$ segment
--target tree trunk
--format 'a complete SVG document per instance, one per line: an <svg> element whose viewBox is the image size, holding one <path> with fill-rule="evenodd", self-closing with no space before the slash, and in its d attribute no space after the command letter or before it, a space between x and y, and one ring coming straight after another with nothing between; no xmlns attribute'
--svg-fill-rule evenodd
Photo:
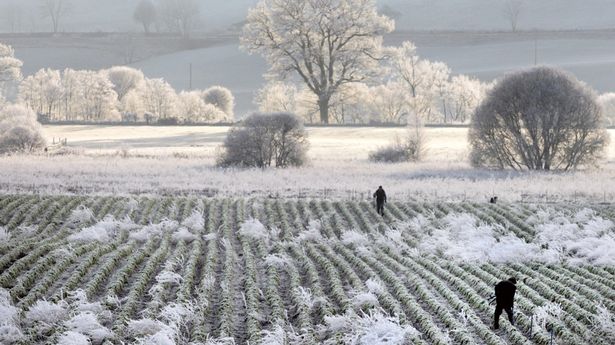
<svg viewBox="0 0 615 345"><path fill-rule="evenodd" d="M326 96L319 96L319 100L318 102L320 115L321 123L324 124L329 124L329 107L330 97Z"/></svg>

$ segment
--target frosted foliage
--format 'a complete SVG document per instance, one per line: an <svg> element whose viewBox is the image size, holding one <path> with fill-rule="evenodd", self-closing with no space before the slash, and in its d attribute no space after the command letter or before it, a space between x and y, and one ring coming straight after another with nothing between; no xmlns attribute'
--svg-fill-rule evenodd
<svg viewBox="0 0 615 345"><path fill-rule="evenodd" d="M550 302L542 306L535 308L533 316L535 322L540 328L544 329L562 316L563 310L559 304Z"/></svg>
<svg viewBox="0 0 615 345"><path fill-rule="evenodd" d="M398 318L386 316L379 312L372 312L369 314L364 314L360 316L352 312L342 315L325 316L326 332L343 334L341 340L343 344L354 345L381 345L404 344L411 339L420 335L418 331L409 325L401 325ZM339 344L337 336L336 338L326 340L324 344Z"/></svg>
<svg viewBox="0 0 615 345"><path fill-rule="evenodd" d="M193 241L198 237L192 233L191 233L189 229L185 227L180 227L177 231L173 233L172 238L173 242L178 242L182 241L189 242Z"/></svg>
<svg viewBox="0 0 615 345"><path fill-rule="evenodd" d="M94 215L92 211L84 205L80 205L80 206L71 211L71 213L68 219L68 223L71 224L82 224L90 222L94 220Z"/></svg>
<svg viewBox="0 0 615 345"><path fill-rule="evenodd" d="M203 230L205 224L205 220L203 216L203 211L199 209L194 209L189 217L182 221L181 225L182 225L194 231L199 231Z"/></svg>
<svg viewBox="0 0 615 345"><path fill-rule="evenodd" d="M206 103L201 96L202 92L198 91L193 91L189 92L181 92L178 96L178 105L181 110L179 116L185 121L189 123L207 123L222 122L228 120L227 115L222 110L211 104Z"/></svg>
<svg viewBox="0 0 615 345"><path fill-rule="evenodd" d="M202 97L206 104L210 104L214 106L225 114L226 114L226 118L223 120L232 120L234 116L234 110L235 102L234 97L229 89L221 86L214 86L204 91Z"/></svg>
<svg viewBox="0 0 615 345"><path fill-rule="evenodd" d="M65 320L68 316L68 311L65 305L61 304L52 303L44 300L40 300L30 308L27 312L25 316L26 321L30 324L39 323L43 325L48 326L56 325Z"/></svg>
<svg viewBox="0 0 615 345"><path fill-rule="evenodd" d="M607 120L609 126L615 125L615 93L606 93L598 96L598 102Z"/></svg>
<svg viewBox="0 0 615 345"><path fill-rule="evenodd" d="M130 92L142 86L142 84L144 81L144 75L142 71L130 67L122 66L115 66L106 71L106 74L109 80L112 84L113 88L117 95L119 101L122 101L125 96Z"/></svg>
<svg viewBox="0 0 615 345"><path fill-rule="evenodd" d="M69 331L65 332L59 337L57 345L90 345L91 343L88 337L87 336L77 332L72 331Z"/></svg>
<svg viewBox="0 0 615 345"><path fill-rule="evenodd" d="M378 64L375 58L381 55L382 35L393 30L394 21L378 14L375 1L371 0L312 1L302 2L291 0L261 0L249 12L241 40L242 46L250 52L262 55L270 65L270 75L286 79L293 72L315 95L319 96L320 118L322 122L329 122L329 101L342 85L363 80L376 74ZM324 49L312 49L302 50L297 47L311 47L313 42L326 42L327 39L345 44L324 45ZM324 33L332 35L327 38Z"/></svg>
<svg viewBox="0 0 615 345"><path fill-rule="evenodd" d="M180 225L176 222L168 219L164 219L159 223L147 225L135 230L130 232L129 238L135 240L139 242L144 242L153 237L159 237L166 233L170 232L176 229Z"/></svg>
<svg viewBox="0 0 615 345"><path fill-rule="evenodd" d="M84 228L77 233L73 234L68 237L68 241L79 242L98 242L105 243L110 241L117 236L118 232L132 229L136 227L136 226L128 217L122 221L117 221L113 216L109 215L104 218L104 219L89 227ZM90 219L87 210L79 211L84 213L84 214L76 216L77 218L82 217L86 219ZM83 224L83 221L79 222Z"/></svg>
<svg viewBox="0 0 615 345"><path fill-rule="evenodd" d="M604 345L611 344L615 343L615 316L610 312L608 308L603 305L597 305L597 312L592 321L594 333L600 338L598 339L591 339L597 341L596 345L597 344Z"/></svg>
<svg viewBox="0 0 615 345"><path fill-rule="evenodd" d="M415 219L409 222L396 224L400 230L417 232L420 239L418 248L421 252L442 255L458 261L467 262L481 262L502 263L535 261L546 263L559 263L599 265L615 265L615 226L613 222L595 215L593 211L585 209L571 214L565 214L555 210L548 209L539 211L528 219L528 223L533 224L536 232L534 238L528 243L502 227L483 223L473 215L464 213L460 214L451 213L437 222L433 216L428 219Z"/></svg>
<svg viewBox="0 0 615 345"><path fill-rule="evenodd" d="M353 245L362 246L366 245L370 242L369 241L366 235L362 233L360 233L354 230L351 230L344 232L341 237L341 242L347 245L351 244Z"/></svg>
<svg viewBox="0 0 615 345"><path fill-rule="evenodd" d="M0 43L0 83L18 80L21 78L21 68L23 64L21 60L15 58L13 47Z"/></svg>
<svg viewBox="0 0 615 345"><path fill-rule="evenodd" d="M269 238L269 233L266 228L258 219L250 218L244 222L241 226L239 230L239 234L254 240L267 239Z"/></svg>
<svg viewBox="0 0 615 345"><path fill-rule="evenodd" d="M90 312L81 312L65 322L65 326L71 331L72 331L87 335L92 340L94 344L100 344L106 339L111 338L113 335L109 329L101 325L94 313Z"/></svg>
<svg viewBox="0 0 615 345"><path fill-rule="evenodd" d="M45 141L42 134L42 128L37 121L35 113L30 109L21 105L6 105L0 109L0 153L21 152L30 152L42 149L45 145Z"/></svg>
<svg viewBox="0 0 615 345"><path fill-rule="evenodd" d="M282 112L297 113L297 97L298 89L293 85L288 83L278 82L269 82L257 92L254 103L258 106L260 112L267 113Z"/></svg>
<svg viewBox="0 0 615 345"><path fill-rule="evenodd" d="M175 108L177 103L177 96L174 89L172 88L170 84L162 79L146 79L143 94L143 102L145 110L149 113L160 119L163 119L175 116L176 114Z"/></svg>

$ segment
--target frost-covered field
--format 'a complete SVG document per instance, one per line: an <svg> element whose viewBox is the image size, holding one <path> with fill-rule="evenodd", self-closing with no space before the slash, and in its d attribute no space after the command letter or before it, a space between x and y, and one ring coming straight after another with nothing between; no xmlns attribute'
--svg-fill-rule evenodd
<svg viewBox="0 0 615 345"><path fill-rule="evenodd" d="M433 200L467 200L484 201L494 194L506 201L548 201L565 200L583 202L611 202L615 196L615 145L611 145L603 168L571 173L528 173L498 172L472 169L467 162L466 128L427 128L429 152L424 163L415 164L374 164L367 161L368 153L380 146L387 145L396 134L403 134L404 130L399 128L310 128L311 147L310 151L311 163L308 167L279 170L223 170L214 167L215 150L224 139L227 127L137 127L53 126L44 128L50 142L59 137L68 139L70 148L80 151L78 155L54 156L22 156L0 157L0 187L5 193L82 194L190 194L234 196L254 196L313 197L354 199L370 197L377 185L383 185L392 200L422 199Z"/></svg>
<svg viewBox="0 0 615 345"><path fill-rule="evenodd" d="M551 330L555 344L612 344L615 339L615 231L613 206L586 208L558 205L390 202L382 219L369 203L352 201L334 202L320 200L156 198L16 196L0 196L0 343L9 344L199 344L550 344ZM519 279L514 326L502 319L499 332L491 328L493 306L487 305L495 283L514 275Z"/></svg>

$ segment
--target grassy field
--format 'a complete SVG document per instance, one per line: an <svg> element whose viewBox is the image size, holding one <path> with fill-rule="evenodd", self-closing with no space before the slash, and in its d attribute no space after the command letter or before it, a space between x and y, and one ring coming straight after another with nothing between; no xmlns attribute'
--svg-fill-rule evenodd
<svg viewBox="0 0 615 345"><path fill-rule="evenodd" d="M78 339L95 343L190 344L549 344L552 329L556 344L609 344L612 340L615 279L613 207L599 207L592 210L566 206L555 207L508 204L389 202L384 219L366 202L308 200L160 198L0 196L0 306L1 310L0 342L23 344L75 344ZM502 316L501 331L491 329L493 306L487 305L495 283L512 275L519 279L514 327ZM555 236L562 226L570 231L567 239Z"/></svg>

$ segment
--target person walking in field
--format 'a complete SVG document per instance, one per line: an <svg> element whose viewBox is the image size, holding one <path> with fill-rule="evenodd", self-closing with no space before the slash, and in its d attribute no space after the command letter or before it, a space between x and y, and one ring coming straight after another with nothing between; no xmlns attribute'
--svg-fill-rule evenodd
<svg viewBox="0 0 615 345"><path fill-rule="evenodd" d="M514 301L514 297L516 290L516 286L517 280L513 276L507 280L499 282L495 287L495 293L496 305L494 317L494 329L499 329L499 319L501 314L503 310L506 311L509 320L511 324L514 324L513 313Z"/></svg>
<svg viewBox="0 0 615 345"><path fill-rule="evenodd" d="M382 216L384 216L384 205L387 201L386 194L381 185L377 190L373 195L373 196L376 200L377 212Z"/></svg>

